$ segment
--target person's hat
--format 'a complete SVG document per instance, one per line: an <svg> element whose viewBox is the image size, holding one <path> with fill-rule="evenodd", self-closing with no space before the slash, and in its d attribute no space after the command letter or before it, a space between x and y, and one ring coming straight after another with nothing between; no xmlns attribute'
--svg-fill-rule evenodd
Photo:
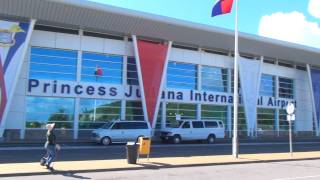
<svg viewBox="0 0 320 180"><path fill-rule="evenodd" d="M46 127L48 129L53 129L55 125L55 123L50 123L52 124L47 124Z"/></svg>

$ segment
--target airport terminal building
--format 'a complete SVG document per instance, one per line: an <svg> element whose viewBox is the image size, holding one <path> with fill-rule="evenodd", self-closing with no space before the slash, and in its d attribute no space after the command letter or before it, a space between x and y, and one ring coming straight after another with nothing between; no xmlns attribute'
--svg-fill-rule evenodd
<svg viewBox="0 0 320 180"><path fill-rule="evenodd" d="M44 138L45 126L47 122L55 122L59 138L66 140L88 140L92 129L100 127L103 123L114 120L134 120L149 121L154 129L164 128L180 119L215 119L224 121L227 138L231 138L232 126L233 98L234 36L232 31L155 15L89 2L73 0L1 0L0 9L1 111L0 137L5 141L36 141ZM285 109L288 102L293 102L296 107L294 126L295 136L318 136L320 101L320 67L320 50L272 39L240 33L239 40L240 61L239 70L240 77L239 86L239 134L243 137L287 137L288 127Z"/></svg>

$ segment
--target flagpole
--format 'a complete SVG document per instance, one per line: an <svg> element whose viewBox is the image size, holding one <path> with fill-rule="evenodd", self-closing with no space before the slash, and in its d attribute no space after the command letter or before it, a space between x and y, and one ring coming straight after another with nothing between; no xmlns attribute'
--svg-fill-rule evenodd
<svg viewBox="0 0 320 180"><path fill-rule="evenodd" d="M234 101L233 124L233 134L232 149L232 153L234 158L238 158L238 134L238 91L238 0L235 0L235 7L236 11L235 18L235 42L234 61Z"/></svg>

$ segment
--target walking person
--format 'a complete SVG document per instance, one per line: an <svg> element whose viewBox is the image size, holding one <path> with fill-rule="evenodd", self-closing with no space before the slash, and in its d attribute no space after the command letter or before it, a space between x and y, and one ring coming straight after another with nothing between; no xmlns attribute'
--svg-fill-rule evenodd
<svg viewBox="0 0 320 180"><path fill-rule="evenodd" d="M45 144L46 152L47 150L47 155L45 165L47 169L54 170L52 166L51 167L51 163L55 160L57 148L58 147L56 143L56 137L54 133L55 122L51 124L47 124L46 127L48 130L46 135L46 139L47 139Z"/></svg>

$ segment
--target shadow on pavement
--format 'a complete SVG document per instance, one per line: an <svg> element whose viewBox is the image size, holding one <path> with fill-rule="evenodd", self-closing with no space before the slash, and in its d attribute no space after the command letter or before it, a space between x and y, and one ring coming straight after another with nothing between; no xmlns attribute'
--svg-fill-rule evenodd
<svg viewBox="0 0 320 180"><path fill-rule="evenodd" d="M69 171L58 170L43 172L18 173L12 174L4 174L0 175L0 177L10 177L25 176L46 175L61 175L67 177L71 177L79 179L90 179L92 178L82 176L76 174L83 173L93 173L102 172L121 171L125 171L132 170L130 171L139 170L155 170L164 169L175 168L196 167L212 166L221 165L232 165L243 164L264 163L271 163L278 162L295 161L316 160L320 160L320 157L316 158L293 159L269 160L250 159L242 158L247 160L249 161L244 161L222 162L217 163L195 164L191 164L175 165L163 163L151 162L139 164L136 164L139 166L133 167L116 168L110 169L107 168L103 169L79 170Z"/></svg>

